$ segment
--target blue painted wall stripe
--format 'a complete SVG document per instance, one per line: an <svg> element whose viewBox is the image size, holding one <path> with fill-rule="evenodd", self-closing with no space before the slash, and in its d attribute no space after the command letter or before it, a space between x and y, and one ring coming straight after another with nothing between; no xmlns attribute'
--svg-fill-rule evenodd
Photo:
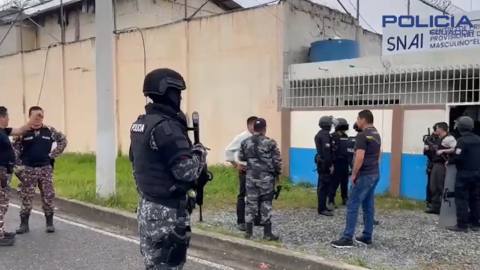
<svg viewBox="0 0 480 270"><path fill-rule="evenodd" d="M314 185L317 185L318 174L313 170L315 169L314 158L316 151L315 149L305 148L290 148L290 177L294 183L304 182L308 182ZM379 183L376 189L376 194L383 194L389 191L390 184L390 175L391 153L382 153L382 161L380 165L381 173L381 178Z"/></svg>
<svg viewBox="0 0 480 270"><path fill-rule="evenodd" d="M402 154L401 176L400 191L400 195L410 198L420 200L426 200L426 186L427 182L426 167L426 156L421 155L417 154Z"/></svg>

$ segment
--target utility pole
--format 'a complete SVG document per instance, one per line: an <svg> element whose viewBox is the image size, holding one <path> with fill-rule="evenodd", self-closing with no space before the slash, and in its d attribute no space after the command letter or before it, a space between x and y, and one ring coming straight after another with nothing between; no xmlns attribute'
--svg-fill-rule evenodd
<svg viewBox="0 0 480 270"><path fill-rule="evenodd" d="M356 5L356 18L359 23L360 21L360 10L359 3L360 5L360 0L357 0Z"/></svg>
<svg viewBox="0 0 480 270"><path fill-rule="evenodd" d="M411 0L407 0L407 15L410 15L411 9Z"/></svg>
<svg viewBox="0 0 480 270"><path fill-rule="evenodd" d="M115 125L116 121L115 114L114 72L114 57L115 53L114 38L114 14L112 0L103 0L101 1L96 1L95 24L96 46L95 44L96 62L96 115L97 119L96 134L97 143L96 152L96 191L99 196L106 197L114 195L116 186L116 142Z"/></svg>

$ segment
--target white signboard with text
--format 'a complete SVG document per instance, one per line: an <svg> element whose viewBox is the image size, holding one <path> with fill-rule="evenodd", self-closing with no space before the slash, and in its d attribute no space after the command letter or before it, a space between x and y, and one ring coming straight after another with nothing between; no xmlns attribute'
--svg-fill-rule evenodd
<svg viewBox="0 0 480 270"><path fill-rule="evenodd" d="M460 49L471 48L476 48L480 49L480 11L475 11L444 16L440 15L436 16L390 16L386 15L382 17L383 28L382 49L382 55L387 55L427 51Z"/></svg>

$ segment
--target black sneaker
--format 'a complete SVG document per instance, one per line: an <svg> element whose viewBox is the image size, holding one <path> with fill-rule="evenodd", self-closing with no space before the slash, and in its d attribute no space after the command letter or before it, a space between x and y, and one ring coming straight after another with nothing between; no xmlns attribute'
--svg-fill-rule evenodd
<svg viewBox="0 0 480 270"><path fill-rule="evenodd" d="M361 237L356 237L355 240L356 243L364 245L370 245L372 244L372 240L373 239L362 236L359 236Z"/></svg>
<svg viewBox="0 0 480 270"><path fill-rule="evenodd" d="M242 231L246 231L246 224L244 223L239 224L237 226L238 230Z"/></svg>
<svg viewBox="0 0 480 270"><path fill-rule="evenodd" d="M335 215L331 212L333 211L325 210L318 213L321 215L326 216L330 217Z"/></svg>
<svg viewBox="0 0 480 270"><path fill-rule="evenodd" d="M334 241L331 242L331 245L335 248L352 248L353 246L353 241L350 239L341 238L341 239Z"/></svg>

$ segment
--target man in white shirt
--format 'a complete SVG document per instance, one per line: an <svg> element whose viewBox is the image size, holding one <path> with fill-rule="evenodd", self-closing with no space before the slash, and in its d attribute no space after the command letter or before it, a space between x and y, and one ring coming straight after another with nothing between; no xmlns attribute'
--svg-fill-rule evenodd
<svg viewBox="0 0 480 270"><path fill-rule="evenodd" d="M245 187L246 179L246 168L245 163L237 161L236 155L240 148L241 142L251 136L254 132L253 127L254 122L259 118L255 116L252 116L247 119L247 130L237 135L231 143L227 146L226 151L226 160L231 163L234 168L239 171L239 193L237 197L237 219L238 229L242 231L246 231L245 216L245 205L246 185Z"/></svg>

